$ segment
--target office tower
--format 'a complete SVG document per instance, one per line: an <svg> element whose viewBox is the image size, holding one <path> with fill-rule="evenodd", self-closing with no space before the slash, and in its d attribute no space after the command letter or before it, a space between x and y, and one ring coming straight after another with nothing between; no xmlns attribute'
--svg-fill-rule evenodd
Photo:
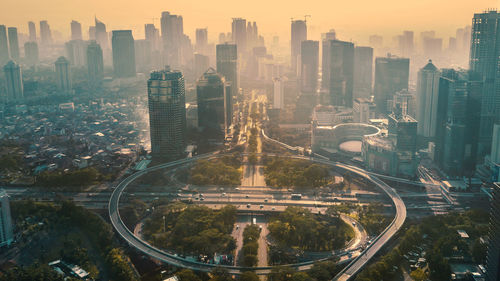
<svg viewBox="0 0 500 281"><path fill-rule="evenodd" d="M440 152L439 160L439 164L446 173L451 176L460 176L469 174L474 171L477 157L479 134L481 107L481 97L483 89L483 81L479 74L463 70L459 71L451 69L442 69L442 81L447 83L442 90L448 90L446 116L446 123L443 135L441 140L436 139L436 152Z"/></svg>
<svg viewBox="0 0 500 281"><path fill-rule="evenodd" d="M38 41L37 40L36 29L35 23L31 21L28 22L29 34L29 41L34 42Z"/></svg>
<svg viewBox="0 0 500 281"><path fill-rule="evenodd" d="M283 78L277 77L273 79L273 84L274 88L273 97L273 109L280 109L284 108L284 82Z"/></svg>
<svg viewBox="0 0 500 281"><path fill-rule="evenodd" d="M495 163L500 164L500 123L494 125L493 132L492 142L491 157L492 162Z"/></svg>
<svg viewBox="0 0 500 281"><path fill-rule="evenodd" d="M112 33L112 52L113 62L114 76L120 78L129 77L133 77L136 75L135 54L134 41L131 30L113 30Z"/></svg>
<svg viewBox="0 0 500 281"><path fill-rule="evenodd" d="M183 25L183 20L182 16L174 15L167 12L162 12L161 21L161 32L163 49L163 55L164 59L163 64L165 65L169 65L173 67L179 67L181 60L181 47L184 40Z"/></svg>
<svg viewBox="0 0 500 281"><path fill-rule="evenodd" d="M103 52L100 46L96 41L91 41L87 47L87 58L88 76L90 87L93 88L97 87L101 84L103 76Z"/></svg>
<svg viewBox="0 0 500 281"><path fill-rule="evenodd" d="M247 34L246 23L246 19L238 18L233 18L232 21L232 41L237 47L238 55L245 54L247 46Z"/></svg>
<svg viewBox="0 0 500 281"><path fill-rule="evenodd" d="M63 55L56 60L55 64L56 76L56 80L59 92L62 93L66 94L70 94L72 90L71 76L70 67L69 68L70 63Z"/></svg>
<svg viewBox="0 0 500 281"><path fill-rule="evenodd" d="M196 81L196 86L198 110L198 126L207 134L216 138L223 138L226 126L225 101L226 94L225 89L225 79L212 68L210 68Z"/></svg>
<svg viewBox="0 0 500 281"><path fill-rule="evenodd" d="M80 23L74 20L73 19L70 25L71 25L71 39L74 40L81 40L83 39L82 34L82 28Z"/></svg>
<svg viewBox="0 0 500 281"><path fill-rule="evenodd" d="M95 18L95 39L97 42L101 47L104 50L108 49L108 34L106 30L106 25L102 22Z"/></svg>
<svg viewBox="0 0 500 281"><path fill-rule="evenodd" d="M375 72L374 95L377 108L377 112L386 114L386 113L390 112L391 105L387 103L393 96L397 92L408 88L409 74L409 58L400 58L389 56L376 58L375 63Z"/></svg>
<svg viewBox="0 0 500 281"><path fill-rule="evenodd" d="M9 51L7 35L7 30L5 26L6 25L0 25L0 63L3 65L8 62L10 57L9 55Z"/></svg>
<svg viewBox="0 0 500 281"><path fill-rule="evenodd" d="M494 123L500 123L500 72L499 65L500 47L500 14L496 11L490 11L483 13L475 14L473 19L469 68L473 71L480 73L485 81L482 99L480 128L479 133L479 151L478 156L482 157L490 152L493 128Z"/></svg>
<svg viewBox="0 0 500 281"><path fill-rule="evenodd" d="M195 48L196 52L200 53L205 54L207 45L208 45L208 32L207 28L199 28L197 29L196 30L196 39Z"/></svg>
<svg viewBox="0 0 500 281"><path fill-rule="evenodd" d="M418 121L418 135L428 138L432 138L436 136L437 123L438 117L437 119L439 100L439 88L440 72L430 59L428 63L418 72L417 91L417 101L416 118Z"/></svg>
<svg viewBox="0 0 500 281"><path fill-rule="evenodd" d="M330 40L327 49L329 51L327 68L324 69L324 73L326 72L324 79L327 79L328 90L330 99L329 100L330 105L352 107L353 97L354 67L354 43L335 40Z"/></svg>
<svg viewBox="0 0 500 281"><path fill-rule="evenodd" d="M209 57L201 54L196 53L195 55L194 53L194 67L195 77L198 78L209 68Z"/></svg>
<svg viewBox="0 0 500 281"><path fill-rule="evenodd" d="M291 23L291 68L293 73L297 74L298 70L297 65L298 67L298 60L300 56L301 42L307 40L307 26L305 20L292 20Z"/></svg>
<svg viewBox="0 0 500 281"><path fill-rule="evenodd" d="M379 35L372 35L370 36L369 37L369 42L370 46L376 49L379 49L383 47L383 37Z"/></svg>
<svg viewBox="0 0 500 281"><path fill-rule="evenodd" d="M43 46L47 46L52 44L52 35L50 27L47 21L45 19L44 21L40 21L40 29L41 45Z"/></svg>
<svg viewBox="0 0 500 281"><path fill-rule="evenodd" d="M172 72L167 70L152 72L148 84L148 97L150 125L150 131L152 154L154 158L168 161L178 159L184 156L186 141L186 120L185 97L184 79L181 72Z"/></svg>
<svg viewBox="0 0 500 281"><path fill-rule="evenodd" d="M149 42L152 50L159 50L160 45L159 38L159 32L157 28L156 28L154 24L145 24L145 40Z"/></svg>
<svg viewBox="0 0 500 281"><path fill-rule="evenodd" d="M318 80L319 64L319 41L306 40L301 42L301 48L300 52L301 56L301 68L300 72L301 76L301 91L304 92L315 93L317 89Z"/></svg>
<svg viewBox="0 0 500 281"><path fill-rule="evenodd" d="M356 98L368 98L371 96L372 88L373 64L373 48L367 47L356 46L354 50L354 74L353 97Z"/></svg>
<svg viewBox="0 0 500 281"><path fill-rule="evenodd" d="M423 53L427 58L440 57L442 54L443 42L442 38L426 37L424 37L422 42L423 48Z"/></svg>
<svg viewBox="0 0 500 281"><path fill-rule="evenodd" d="M138 71L143 72L148 72L151 70L152 60L151 62L152 48L150 42L151 41L143 40L135 40L134 45L135 43L135 49L136 67Z"/></svg>
<svg viewBox="0 0 500 281"><path fill-rule="evenodd" d="M80 67L86 65L86 54L88 42L81 40L72 40L65 43L66 56L70 62L72 64L71 65Z"/></svg>
<svg viewBox="0 0 500 281"><path fill-rule="evenodd" d="M370 119L374 119L376 116L376 106L372 98L355 98L353 102L353 121L359 123L368 123Z"/></svg>
<svg viewBox="0 0 500 281"><path fill-rule="evenodd" d="M31 66L35 65L38 63L39 59L39 53L38 44L35 42L26 42L24 45L25 57L26 63Z"/></svg>
<svg viewBox="0 0 500 281"><path fill-rule="evenodd" d="M3 188L0 192L0 247L7 246L11 244L14 240L14 239L11 214L10 210L9 197L6 192Z"/></svg>
<svg viewBox="0 0 500 281"><path fill-rule="evenodd" d="M233 96L238 94L239 88L238 80L237 45L225 43L226 44L218 44L216 47L216 58L217 72L224 76L226 81L230 83L231 89L231 95Z"/></svg>
<svg viewBox="0 0 500 281"><path fill-rule="evenodd" d="M412 55L414 47L414 35L413 31L405 31L404 30L403 35L399 35L397 38L398 42L397 41L400 54L404 57L408 57Z"/></svg>
<svg viewBox="0 0 500 281"><path fill-rule="evenodd" d="M18 37L17 28L13 27L9 27L8 30L8 34L9 46L11 60L12 59L16 61L19 61L20 55L19 48L19 44Z"/></svg>
<svg viewBox="0 0 500 281"><path fill-rule="evenodd" d="M96 31L95 26L89 26L88 34L89 40L96 40Z"/></svg>
<svg viewBox="0 0 500 281"><path fill-rule="evenodd" d="M490 212L489 235L489 240L487 252L486 263L486 281L496 281L500 280L500 183L494 183L492 187L492 194L490 202Z"/></svg>
<svg viewBox="0 0 500 281"><path fill-rule="evenodd" d="M4 71L6 82L6 102L13 102L22 101L24 97L24 91L23 87L22 74L20 66L11 60L4 67Z"/></svg>
<svg viewBox="0 0 500 281"><path fill-rule="evenodd" d="M336 31L333 29L331 29L327 32L322 34L322 41L335 40L337 40L336 35Z"/></svg>

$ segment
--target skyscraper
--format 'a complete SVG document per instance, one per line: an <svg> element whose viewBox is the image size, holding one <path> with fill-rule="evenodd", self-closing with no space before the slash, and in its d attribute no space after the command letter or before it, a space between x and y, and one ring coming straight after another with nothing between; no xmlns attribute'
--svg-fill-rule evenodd
<svg viewBox="0 0 500 281"><path fill-rule="evenodd" d="M212 68L209 68L197 81L196 86L198 110L198 126L204 130L206 134L215 137L224 137L224 131L227 127L226 116L226 110L225 99L226 95L225 88L225 79Z"/></svg>
<svg viewBox="0 0 500 281"><path fill-rule="evenodd" d="M18 35L17 28L15 27L9 27L8 30L9 47L11 59L16 60L14 61L19 61L20 56L19 47Z"/></svg>
<svg viewBox="0 0 500 281"><path fill-rule="evenodd" d="M225 44L218 44L216 47L216 56L217 72L221 74L225 77L225 81L231 83L231 91L230 96L237 95L239 87L238 80L237 46L234 44L223 43Z"/></svg>
<svg viewBox="0 0 500 281"><path fill-rule="evenodd" d="M274 92L273 93L273 109L280 109L284 108L284 82L283 78L274 78L273 81Z"/></svg>
<svg viewBox="0 0 500 281"><path fill-rule="evenodd" d="M181 49L182 43L184 39L183 26L183 17L179 15L169 14L171 13L166 11L162 12L161 21L161 35L162 39L163 61L163 65L169 65L173 67L179 67L181 60Z"/></svg>
<svg viewBox="0 0 500 281"><path fill-rule="evenodd" d="M246 23L246 19L240 18L233 18L232 21L232 41L237 47L238 55L245 54L247 46L247 34Z"/></svg>
<svg viewBox="0 0 500 281"><path fill-rule="evenodd" d="M70 25L71 25L71 39L74 40L81 40L83 39L82 34L82 28L80 23L74 20L73 19Z"/></svg>
<svg viewBox="0 0 500 281"><path fill-rule="evenodd" d="M24 48L26 63L31 66L32 66L37 64L39 60L39 53L38 44L35 42L27 42L24 44Z"/></svg>
<svg viewBox="0 0 500 281"><path fill-rule="evenodd" d="M0 247L4 246L9 245L14 241L14 237L13 233L11 213L10 210L9 197L3 188L0 192Z"/></svg>
<svg viewBox="0 0 500 281"><path fill-rule="evenodd" d="M101 47L104 50L108 49L108 34L106 29L106 25L102 22L95 18L95 39L97 42Z"/></svg>
<svg viewBox="0 0 500 281"><path fill-rule="evenodd" d="M405 57L409 57L413 53L414 47L414 32L412 31L404 31L402 36L401 34L397 37L398 41L398 46L401 56Z"/></svg>
<svg viewBox="0 0 500 281"><path fill-rule="evenodd" d="M24 97L23 83L22 78L22 74L20 66L11 60L4 67L4 71L6 82L6 91L7 95L5 100L8 102L13 102L22 101Z"/></svg>
<svg viewBox="0 0 500 281"><path fill-rule="evenodd" d="M328 74L330 103L331 105L352 107L353 101L354 64L354 45L353 43L336 40L331 40L329 46L329 68L327 72Z"/></svg>
<svg viewBox="0 0 500 281"><path fill-rule="evenodd" d="M432 64L432 60L429 60L428 64L423 67L418 73L417 90L417 101L416 118L418 121L418 135L428 138L431 138L435 137L437 128L437 118L439 106L439 89L440 71Z"/></svg>
<svg viewBox="0 0 500 281"><path fill-rule="evenodd" d="M86 54L88 42L81 40L71 40L65 43L65 45L66 55L70 62L72 66L82 66L86 65Z"/></svg>
<svg viewBox="0 0 500 281"><path fill-rule="evenodd" d="M133 77L136 75L135 54L134 40L131 30L113 30L112 33L112 50L113 60L114 76L120 78L129 77Z"/></svg>
<svg viewBox="0 0 500 281"><path fill-rule="evenodd" d="M86 50L87 58L88 77L90 86L92 88L98 87L101 83L103 76L103 52L101 48L96 41L91 41Z"/></svg>
<svg viewBox="0 0 500 281"><path fill-rule="evenodd" d="M306 40L301 42L301 80L301 91L304 92L315 93L317 89L318 80L319 64L319 41Z"/></svg>
<svg viewBox="0 0 500 281"><path fill-rule="evenodd" d="M8 60L9 62L9 51L7 35L7 30L5 26L6 25L0 25L0 62L3 66Z"/></svg>
<svg viewBox="0 0 500 281"><path fill-rule="evenodd" d="M386 57L380 57L375 59L375 72L374 95L377 108L377 112L386 114L386 113L390 112L391 105L388 105L388 102L396 92L406 89L408 89L409 75L409 59L388 56Z"/></svg>
<svg viewBox="0 0 500 281"><path fill-rule="evenodd" d="M182 158L184 155L186 140L186 120L185 97L184 79L182 73L178 72L172 72L167 70L152 72L148 84L148 96L151 140L152 154L155 158L168 161Z"/></svg>
<svg viewBox="0 0 500 281"><path fill-rule="evenodd" d="M151 70L152 66L151 56L152 54L152 48L149 40L135 40L134 45L135 51L136 65L136 69L141 72L147 72L147 73Z"/></svg>
<svg viewBox="0 0 500 281"><path fill-rule="evenodd" d="M478 156L482 157L490 152L493 129L493 125L500 122L500 71L499 67L500 47L500 14L496 11L487 11L487 12L475 14L473 18L469 69L481 74L484 82L481 111L481 117L479 135L479 147Z"/></svg>
<svg viewBox="0 0 500 281"><path fill-rule="evenodd" d="M159 42L159 32L157 28L156 28L154 24L145 24L145 39L150 43L152 50L158 50L160 45Z"/></svg>
<svg viewBox="0 0 500 281"><path fill-rule="evenodd" d="M194 56L194 67L195 77L198 78L209 68L209 57L202 54L195 53Z"/></svg>
<svg viewBox="0 0 500 281"><path fill-rule="evenodd" d="M29 41L34 42L38 41L37 40L36 29L35 23L31 21L28 22L29 34Z"/></svg>
<svg viewBox="0 0 500 281"><path fill-rule="evenodd" d="M373 48L369 47L356 46L354 50L354 77L353 94L353 98L368 98L371 96L372 88L373 64Z"/></svg>
<svg viewBox="0 0 500 281"><path fill-rule="evenodd" d="M301 47L301 42L307 40L307 26L305 20L292 20L291 25L291 68L293 73L297 74L297 65L300 53Z"/></svg>
<svg viewBox="0 0 500 281"><path fill-rule="evenodd" d="M50 27L47 21L45 20L41 21L40 22L40 32L41 42L42 46L47 46L52 44L52 35Z"/></svg>
<svg viewBox="0 0 500 281"><path fill-rule="evenodd" d="M69 64L71 63L63 56L62 56L57 59L55 63L56 75L56 80L59 92L62 93L66 94L70 94L72 90L71 76Z"/></svg>
<svg viewBox="0 0 500 281"><path fill-rule="evenodd" d="M490 202L490 209L489 240L486 261L486 281L496 281L500 280L500 183L494 183L492 187L493 187L492 196Z"/></svg>
<svg viewBox="0 0 500 281"><path fill-rule="evenodd" d="M200 28L196 29L196 39L195 48L196 52L200 53L205 54L208 43L208 32L207 28Z"/></svg>

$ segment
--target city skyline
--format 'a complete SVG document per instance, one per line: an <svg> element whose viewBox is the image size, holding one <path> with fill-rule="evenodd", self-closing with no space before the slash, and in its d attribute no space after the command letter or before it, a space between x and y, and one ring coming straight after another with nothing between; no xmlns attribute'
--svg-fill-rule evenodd
<svg viewBox="0 0 500 281"><path fill-rule="evenodd" d="M242 17L251 21L257 21L261 28L261 32L265 37L280 36L282 44L290 40L289 23L291 19L303 19L307 15L309 37L319 39L321 34L332 28L336 30L339 38L361 44L367 44L369 35L376 34L384 36L386 45L402 30L413 30L417 33L434 29L439 37L453 36L458 27L470 25L473 14L497 7L497 1L488 0L470 1L458 1L447 0L436 3L430 0L418 1L405 1L385 0L375 3L364 1L363 5L356 3L312 3L302 4L296 2L291 4L281 1L269 3L259 0L251 4L235 5L226 0L217 0L217 5L212 2L176 1L167 5L155 0L139 9L134 8L136 4L131 2L120 2L121 9L116 10L117 1L108 1L105 5L96 1L57 5L58 0L43 1L43 5L36 2L28 1L23 3L7 0L0 14L4 25L18 27L20 33L28 34L28 21L47 20L53 29L62 33L64 38L71 36L70 22L74 19L83 25L83 37L87 39L88 27L93 25L95 16L108 25L108 30L123 29L132 29L136 38L144 38L144 24L153 23L159 28L161 11L167 10L183 16L186 34L194 41L196 28L208 28L208 41L216 41L219 33L229 31L231 27L231 18ZM279 14L268 15L258 11L263 6L281 10ZM122 11L135 10L135 14L127 14ZM453 8L453 13L449 13L449 8ZM332 8L325 10L325 5Z"/></svg>

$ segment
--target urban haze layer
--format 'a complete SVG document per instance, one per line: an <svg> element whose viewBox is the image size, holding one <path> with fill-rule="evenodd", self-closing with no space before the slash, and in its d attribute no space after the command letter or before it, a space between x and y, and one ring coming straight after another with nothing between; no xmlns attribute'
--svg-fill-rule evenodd
<svg viewBox="0 0 500 281"><path fill-rule="evenodd" d="M314 15L290 19L290 38L262 36L256 20L233 17L227 32L209 36L209 28L197 28L193 39L184 33L184 17L164 10L158 19L144 25L145 38L140 38L131 30L110 30L103 19L95 17L93 25L84 28L77 20L69 22L70 38L65 38L46 21L29 22L26 30L0 24L0 281L35 280L115 280L223 281L230 280L308 281L341 280L363 281L430 280L499 281L500 275L500 15L496 10L470 11L470 22L457 27L455 36L443 39L434 31L401 30L394 38L370 35L365 46L356 43L327 26L320 26L321 37L308 35L308 26Z"/></svg>

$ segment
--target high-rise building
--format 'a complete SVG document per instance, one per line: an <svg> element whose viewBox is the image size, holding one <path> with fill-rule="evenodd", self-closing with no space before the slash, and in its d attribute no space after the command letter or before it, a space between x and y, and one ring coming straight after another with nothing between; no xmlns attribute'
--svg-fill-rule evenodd
<svg viewBox="0 0 500 281"><path fill-rule="evenodd" d="M392 111L390 109L393 105L387 103L395 93L408 88L409 78L409 58L401 58L388 56L386 57L378 57L375 61L375 72L374 95L377 108L377 112L385 114Z"/></svg>
<svg viewBox="0 0 500 281"><path fill-rule="evenodd" d="M317 89L318 82L319 62L319 41L306 40L301 42L301 68L300 72L301 76L301 91L306 92L315 93Z"/></svg>
<svg viewBox="0 0 500 281"><path fill-rule="evenodd" d="M298 59L300 58L301 42L307 40L307 25L305 20L292 20L291 23L291 68L293 73L298 74Z"/></svg>
<svg viewBox="0 0 500 281"><path fill-rule="evenodd" d="M215 137L223 138L227 122L226 121L225 98L226 94L225 89L225 79L212 68L209 68L197 81L196 86L198 110L198 127L204 130L206 134Z"/></svg>
<svg viewBox="0 0 500 281"><path fill-rule="evenodd" d="M412 31L405 31L404 30L403 35L399 35L397 38L398 42L398 46L400 54L404 57L408 57L412 55L414 48L414 32Z"/></svg>
<svg viewBox="0 0 500 281"><path fill-rule="evenodd" d="M246 19L238 18L233 18L232 21L232 41L237 47L238 55L245 54L247 46L247 36Z"/></svg>
<svg viewBox="0 0 500 281"><path fill-rule="evenodd" d="M108 49L108 34L106 29L106 25L102 22L95 18L95 39L97 42L101 47L104 50Z"/></svg>
<svg viewBox="0 0 500 281"><path fill-rule="evenodd" d="M99 44L95 41L91 41L87 47L87 57L88 77L91 88L96 88L101 84L103 76L103 53L102 49Z"/></svg>
<svg viewBox="0 0 500 281"><path fill-rule="evenodd" d="M209 68L209 57L202 54L196 53L194 55L194 67L195 77L198 78Z"/></svg>
<svg viewBox="0 0 500 281"><path fill-rule="evenodd" d="M493 125L500 122L500 70L499 66L500 48L500 14L496 11L487 11L489 12L479 13L474 15L472 26L472 35L471 40L469 69L482 75L484 82L481 110L481 117L479 135L479 147L478 156L481 157L490 152L493 129Z"/></svg>
<svg viewBox="0 0 500 281"><path fill-rule="evenodd" d="M37 40L37 37L36 26L34 22L30 21L28 22L29 34L29 41L34 42L38 41Z"/></svg>
<svg viewBox="0 0 500 281"><path fill-rule="evenodd" d="M500 164L500 122L499 124L495 124L493 130L492 144L491 155L491 159L492 163L496 164Z"/></svg>
<svg viewBox="0 0 500 281"><path fill-rule="evenodd" d="M6 102L15 102L22 101L24 97L24 92L23 85L22 74L20 66L11 60L4 67L4 71L6 82L6 93L7 95L5 99Z"/></svg>
<svg viewBox="0 0 500 281"><path fill-rule="evenodd" d="M486 281L496 281L500 280L500 183L494 183L492 186L492 196L490 202L490 207L489 240L487 252L486 263Z"/></svg>
<svg viewBox="0 0 500 281"><path fill-rule="evenodd" d="M418 72L417 91L417 99L416 118L418 121L418 135L428 138L434 138L436 135L439 104L439 88L440 72L430 59L428 63Z"/></svg>
<svg viewBox="0 0 500 281"><path fill-rule="evenodd" d="M376 106L373 100L374 99L364 98L355 98L353 102L353 121L357 123L368 123L370 119L374 119L376 116Z"/></svg>
<svg viewBox="0 0 500 281"><path fill-rule="evenodd" d="M155 158L168 161L178 159L184 156L186 141L186 119L185 96L184 79L181 72L172 72L167 70L152 72L148 84L148 98L149 108L150 130L152 154Z"/></svg>
<svg viewBox="0 0 500 281"><path fill-rule="evenodd" d="M112 33L112 52L113 62L114 76L119 78L132 77L136 76L135 53L134 40L131 30L113 30Z"/></svg>
<svg viewBox="0 0 500 281"><path fill-rule="evenodd" d="M9 197L3 188L0 192L0 247L7 246L11 244L14 240L14 239L11 214L10 210Z"/></svg>
<svg viewBox="0 0 500 281"><path fill-rule="evenodd" d="M196 52L203 54L205 54L208 43L208 32L207 28L200 28L196 29L196 39L195 48Z"/></svg>
<svg viewBox="0 0 500 281"><path fill-rule="evenodd" d="M31 66L35 65L38 63L39 59L39 53L38 44L35 42L26 42L24 45L25 59L27 64Z"/></svg>
<svg viewBox="0 0 500 281"><path fill-rule="evenodd" d="M161 33L162 41L163 59L164 57L163 64L165 65L169 65L173 67L180 67L181 58L182 54L181 53L182 42L184 41L183 22L182 16L178 15L170 14L170 12L162 12L161 21Z"/></svg>
<svg viewBox="0 0 500 281"><path fill-rule="evenodd" d="M52 35L50 27L47 21L45 20L41 21L40 22L40 29L41 45L43 46L47 46L52 44Z"/></svg>
<svg viewBox="0 0 500 281"><path fill-rule="evenodd" d="M135 49L136 67L139 72L148 72L151 70L152 66L152 48L149 40L135 40L134 44L136 45L134 47Z"/></svg>
<svg viewBox="0 0 500 281"><path fill-rule="evenodd" d="M5 26L6 25L0 25L0 61L1 65L3 65L9 61L9 51L7 35L7 30Z"/></svg>
<svg viewBox="0 0 500 281"><path fill-rule="evenodd" d="M284 82L283 78L278 77L273 79L273 85L274 89L273 96L273 109L283 109L284 107Z"/></svg>
<svg viewBox="0 0 500 281"><path fill-rule="evenodd" d="M83 39L82 34L82 28L80 23L74 20L73 19L70 25L71 25L71 39L74 40L81 40Z"/></svg>
<svg viewBox="0 0 500 281"><path fill-rule="evenodd" d="M216 58L217 72L224 76L226 81L230 83L232 96L237 95L239 90L238 77L238 64L237 60L238 56L237 49L237 45L233 44L223 43L225 44L218 44L216 47Z"/></svg>
<svg viewBox="0 0 500 281"><path fill-rule="evenodd" d="M57 86L60 93L69 94L72 92L72 84L71 80L70 63L64 56L62 56L57 59L55 63L56 77Z"/></svg>
<svg viewBox="0 0 500 281"><path fill-rule="evenodd" d="M145 40L149 42L151 42L150 43L152 50L159 50L160 45L159 38L159 32L157 28L156 28L154 24L145 24Z"/></svg>
<svg viewBox="0 0 500 281"><path fill-rule="evenodd" d="M370 46L376 49L379 49L383 47L383 37L379 35L371 35L369 38L369 42Z"/></svg>
<svg viewBox="0 0 500 281"><path fill-rule="evenodd" d="M330 40L328 45L329 53L329 60L326 72L328 76L327 80L328 82L328 90L330 99L329 104L336 106L343 106L352 107L353 101L354 64L354 45L353 43L336 40Z"/></svg>
<svg viewBox="0 0 500 281"><path fill-rule="evenodd" d="M65 43L66 54L66 56L69 60L71 64L71 65L80 67L86 65L86 54L88 42L81 40L71 40Z"/></svg>
<svg viewBox="0 0 500 281"><path fill-rule="evenodd" d="M442 90L448 90L446 116L446 124L443 139L436 139L436 152L441 154L438 158L439 164L445 172L451 176L460 176L465 175L474 171L477 158L479 134L479 128L481 108L481 96L483 92L483 81L481 77L478 73L467 71L458 71L451 69L442 69L442 82L448 83Z"/></svg>
<svg viewBox="0 0 500 281"><path fill-rule="evenodd" d="M353 94L353 98L368 98L371 96L372 88L373 64L373 48L369 47L356 46L354 50L354 77Z"/></svg>
<svg viewBox="0 0 500 281"><path fill-rule="evenodd" d="M94 40L95 42L96 38L96 30L95 26L89 26L88 35L89 40Z"/></svg>
<svg viewBox="0 0 500 281"><path fill-rule="evenodd" d="M20 56L19 45L18 35L17 28L15 27L9 27L8 30L8 34L9 46L11 60L12 59L16 61L19 61Z"/></svg>

